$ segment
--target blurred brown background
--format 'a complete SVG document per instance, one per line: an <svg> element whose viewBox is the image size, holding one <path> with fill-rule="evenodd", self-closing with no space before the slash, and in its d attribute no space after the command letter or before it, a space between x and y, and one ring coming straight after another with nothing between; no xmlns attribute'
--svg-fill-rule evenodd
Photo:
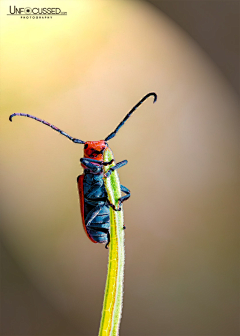
<svg viewBox="0 0 240 336"><path fill-rule="evenodd" d="M239 131L238 98L235 92L239 90L239 1L150 1L154 4L138 1L80 1L48 1L47 6L60 7L69 13L65 18L58 17L46 22L24 22L15 17L6 17L9 1L1 1L1 180L1 335L97 335L106 275L107 254L103 246L91 244L82 230L75 178L82 172L78 162L82 154L82 146L75 145L55 132L32 120L16 117L11 124L7 121L9 114L16 112L30 113L49 121L74 136L87 140L97 140L109 134L135 103L147 92L154 91L158 93L158 102L154 105L148 100L109 144L114 152L117 161L128 159L129 164L119 172L122 183L132 190L132 197L124 206L126 225L126 271L124 304L121 335L190 335L220 335L231 336L239 334L239 179ZM45 7L47 2L32 1L31 5ZM29 6L29 2L23 1L22 7Z"/></svg>
<svg viewBox="0 0 240 336"><path fill-rule="evenodd" d="M177 0L164 1L154 0L150 0L148 1L160 10L167 15L195 40L211 58L213 61L219 68L236 91L239 93L239 49L240 45L239 41L240 19L239 21L240 11L240 2L237 0L221 1L217 0L213 1L199 0L201 1Z"/></svg>

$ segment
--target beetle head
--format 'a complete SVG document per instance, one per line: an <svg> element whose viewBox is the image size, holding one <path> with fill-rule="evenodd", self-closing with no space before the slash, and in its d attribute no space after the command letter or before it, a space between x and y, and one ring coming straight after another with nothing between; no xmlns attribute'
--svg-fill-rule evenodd
<svg viewBox="0 0 240 336"><path fill-rule="evenodd" d="M108 146L107 142L103 140L99 140L101 141L86 141L84 147L84 157L94 159L99 161L103 161L103 152Z"/></svg>

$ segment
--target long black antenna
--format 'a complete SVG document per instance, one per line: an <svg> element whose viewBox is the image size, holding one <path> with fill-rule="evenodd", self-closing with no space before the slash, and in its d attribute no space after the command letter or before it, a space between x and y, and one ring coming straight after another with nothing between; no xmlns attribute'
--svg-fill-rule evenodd
<svg viewBox="0 0 240 336"><path fill-rule="evenodd" d="M113 138L119 130L124 124L132 114L147 98L151 96L154 96L154 100L153 103L155 103L157 99L157 94L153 92L152 92L150 93L149 93L142 98L130 111L120 123L113 132L108 135L105 139L105 141L107 141Z"/></svg>
<svg viewBox="0 0 240 336"><path fill-rule="evenodd" d="M50 127L54 130L65 136L75 143L84 144L85 142L79 139L74 138L69 135L55 126L47 122L42 119L36 117L29 114L21 113L12 113L14 114L10 115L9 120L12 121L12 118L15 116L23 116L31 118L40 122Z"/></svg>

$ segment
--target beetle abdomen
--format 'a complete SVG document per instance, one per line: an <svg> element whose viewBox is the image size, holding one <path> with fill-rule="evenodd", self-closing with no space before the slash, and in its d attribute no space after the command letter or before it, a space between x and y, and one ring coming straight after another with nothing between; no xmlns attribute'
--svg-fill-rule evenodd
<svg viewBox="0 0 240 336"><path fill-rule="evenodd" d="M97 243L102 243L106 244L108 241L108 234L110 227L110 212L109 207L107 204L107 195L103 181L102 177L103 178L102 174L97 175L86 172L83 179L84 208L84 223L87 233L92 240ZM95 211L99 209L100 206L102 208L94 218L90 220Z"/></svg>
<svg viewBox="0 0 240 336"><path fill-rule="evenodd" d="M86 228L88 233L91 237L96 243L101 243L105 244L108 242L107 231L109 231L110 225L110 214L109 207L105 205L100 211L99 213L92 221L89 225L86 224ZM86 219L89 212L85 210L90 208L89 207L87 203L85 201L84 211L85 219L85 223L86 223Z"/></svg>

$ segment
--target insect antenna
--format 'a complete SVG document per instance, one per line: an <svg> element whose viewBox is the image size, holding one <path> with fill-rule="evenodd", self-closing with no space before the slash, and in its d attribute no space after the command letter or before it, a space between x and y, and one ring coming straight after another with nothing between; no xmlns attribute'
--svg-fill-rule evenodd
<svg viewBox="0 0 240 336"><path fill-rule="evenodd" d="M12 113L14 114L10 115L9 120L12 121L12 118L15 116L23 116L31 118L40 122L50 127L54 130L65 136L75 143L77 143L84 144L85 142L79 139L74 138L69 135L55 126L47 122L42 119L36 117L29 114L21 113Z"/></svg>
<svg viewBox="0 0 240 336"><path fill-rule="evenodd" d="M119 130L129 118L132 114L147 98L151 96L154 96L154 100L153 103L155 103L157 99L157 94L153 92L146 94L136 105L135 105L125 117L119 124L113 132L108 135L105 139L105 141L107 141L113 138Z"/></svg>

